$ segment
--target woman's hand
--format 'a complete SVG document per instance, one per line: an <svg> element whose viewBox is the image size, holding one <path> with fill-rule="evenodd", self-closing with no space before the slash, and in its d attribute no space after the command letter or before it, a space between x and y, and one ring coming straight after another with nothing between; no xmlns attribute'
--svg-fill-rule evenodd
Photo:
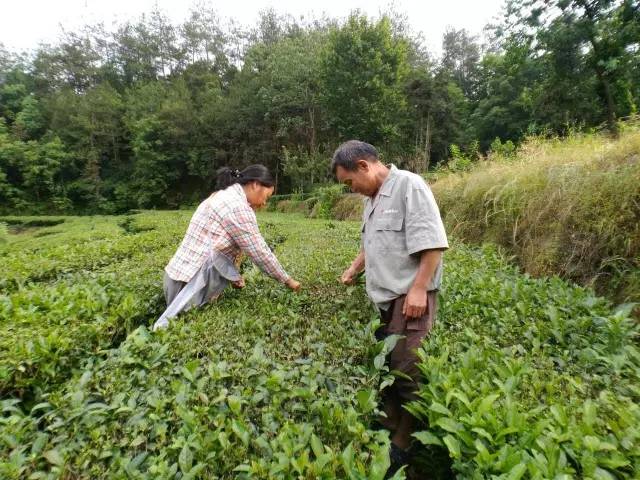
<svg viewBox="0 0 640 480"><path fill-rule="evenodd" d="M301 284L297 281L292 278L289 278L286 283L286 286L292 290L297 292L298 291L300 290L301 286Z"/></svg>
<svg viewBox="0 0 640 480"><path fill-rule="evenodd" d="M245 282L243 277L239 277L241 278L237 281L232 281L231 283L233 287L234 288L238 289L246 287L245 286Z"/></svg>

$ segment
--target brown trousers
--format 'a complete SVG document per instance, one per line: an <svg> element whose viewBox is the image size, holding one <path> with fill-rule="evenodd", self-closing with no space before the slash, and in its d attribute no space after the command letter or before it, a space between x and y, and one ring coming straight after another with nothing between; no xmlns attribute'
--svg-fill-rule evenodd
<svg viewBox="0 0 640 480"><path fill-rule="evenodd" d="M404 337L399 340L387 359L390 370L398 370L412 379L397 377L393 385L385 389L384 396L396 398L402 403L415 399L419 377L419 370L417 366L418 358L415 352L425 337L429 334L434 325L437 311L437 291L430 291L427 295L427 309L424 315L418 318L407 318L402 313L406 295L401 296L394 300L386 311L380 310L382 324L376 332L377 339L381 340L392 334L398 334Z"/></svg>

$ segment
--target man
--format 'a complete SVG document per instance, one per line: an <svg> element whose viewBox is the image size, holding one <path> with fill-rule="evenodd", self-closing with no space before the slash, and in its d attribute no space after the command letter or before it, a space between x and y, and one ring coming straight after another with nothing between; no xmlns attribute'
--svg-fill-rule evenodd
<svg viewBox="0 0 640 480"><path fill-rule="evenodd" d="M408 461L406 450L409 448L415 420L401 405L415 398L419 376L415 350L432 328L435 320L437 292L440 287L442 276L442 252L448 248L446 233L432 192L421 177L413 173L385 165L379 160L377 150L371 145L362 141L352 140L342 144L335 152L332 161L332 170L338 181L350 187L352 191L366 196L361 235L362 239L360 252L342 275L341 280L345 285L353 284L357 275L366 268L366 288L368 295L380 310L382 324L376 336L380 339L392 334L403 335L389 356L390 369L405 373L410 378L398 378L383 394L386 417L381 422L391 433L391 474Z"/></svg>

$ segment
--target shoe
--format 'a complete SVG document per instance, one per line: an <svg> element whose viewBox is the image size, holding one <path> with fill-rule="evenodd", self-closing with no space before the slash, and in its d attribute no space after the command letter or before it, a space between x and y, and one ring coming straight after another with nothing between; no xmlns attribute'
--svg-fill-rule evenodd
<svg viewBox="0 0 640 480"><path fill-rule="evenodd" d="M384 478L389 479L393 477L403 466L407 466L409 462L410 456L408 452L395 445L392 441L389 453L390 455L390 466Z"/></svg>

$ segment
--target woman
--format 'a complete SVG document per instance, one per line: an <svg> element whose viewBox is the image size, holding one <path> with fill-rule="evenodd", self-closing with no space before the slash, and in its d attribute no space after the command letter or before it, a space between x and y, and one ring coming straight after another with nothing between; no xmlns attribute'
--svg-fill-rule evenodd
<svg viewBox="0 0 640 480"><path fill-rule="evenodd" d="M212 301L220 295L229 282L236 288L244 287L244 280L238 272L234 262L241 252L245 253L262 271L295 291L299 290L300 284L286 273L260 234L254 211L264 206L274 191L274 181L268 169L261 165L252 165L241 171L224 168L218 170L217 191L199 205L191 220L183 241L165 269L163 287L168 308L154 325L153 329L167 327L169 319L186 309Z"/></svg>

